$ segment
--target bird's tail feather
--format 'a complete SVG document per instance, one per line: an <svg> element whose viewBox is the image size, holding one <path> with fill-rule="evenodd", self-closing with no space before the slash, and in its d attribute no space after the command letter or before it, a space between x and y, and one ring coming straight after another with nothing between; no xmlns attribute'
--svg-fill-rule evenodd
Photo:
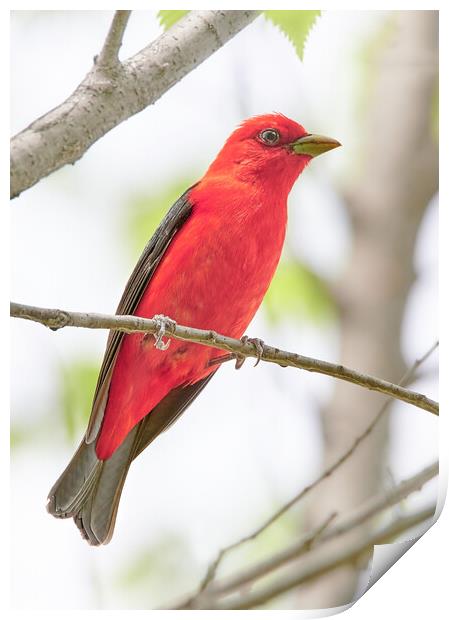
<svg viewBox="0 0 449 620"><path fill-rule="evenodd" d="M134 456L134 447L135 437L137 430L136 426L128 435L125 440L107 461L102 461L97 458L95 451L95 442L88 444L83 440L77 451L67 467L50 491L48 498L47 511L55 517L64 518L73 517L84 538L92 545L106 544L112 537L119 502L124 482L130 465Z"/></svg>
<svg viewBox="0 0 449 620"><path fill-rule="evenodd" d="M118 507L123 486L130 464L157 436L168 428L178 418L210 380L216 370L198 382L174 389L144 418L131 430L123 442L105 462L97 458L95 450L95 442L87 443L84 439L67 467L50 491L46 510L56 517L63 518L73 517L84 538L92 545L106 544L112 537Z"/></svg>

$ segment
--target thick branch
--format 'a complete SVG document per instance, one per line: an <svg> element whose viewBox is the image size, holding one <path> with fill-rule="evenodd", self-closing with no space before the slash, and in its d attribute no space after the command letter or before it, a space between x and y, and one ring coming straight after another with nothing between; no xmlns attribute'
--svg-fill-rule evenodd
<svg viewBox="0 0 449 620"><path fill-rule="evenodd" d="M120 123L153 103L175 84L258 16L258 11L232 11L191 11L168 31L131 58L106 70L105 62L109 63L113 54L117 51L125 25L125 18L117 16L100 56L100 64L94 66L69 98L59 106L35 121L11 140L11 198L15 197L47 175L66 164L76 162L94 142Z"/></svg>
<svg viewBox="0 0 449 620"><path fill-rule="evenodd" d="M343 366L285 351L264 344L262 354L258 350L251 342L245 342L218 334L211 330L204 330L178 325L166 325L166 334L176 338L224 350L245 357L252 357L284 366L289 366L334 377L360 386L367 389L382 393L435 414L439 415L439 404L424 395L372 376L364 374ZM36 321L53 329L69 326L97 329L112 329L128 332L145 332L154 334L160 332L161 326L160 321L133 316L124 316L71 312L54 309L49 309L19 304L11 302L10 311L11 316Z"/></svg>
<svg viewBox="0 0 449 620"><path fill-rule="evenodd" d="M114 15L112 23L101 52L96 60L97 67L108 68L118 65L119 59L118 54L121 46L123 37L131 12L128 10L117 10Z"/></svg>

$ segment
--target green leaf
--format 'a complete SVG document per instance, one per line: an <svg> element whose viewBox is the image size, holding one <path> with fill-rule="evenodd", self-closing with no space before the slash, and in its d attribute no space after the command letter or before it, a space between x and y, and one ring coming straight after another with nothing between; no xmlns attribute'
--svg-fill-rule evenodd
<svg viewBox="0 0 449 620"><path fill-rule="evenodd" d="M281 262L263 302L263 307L270 322L276 324L288 318L293 318L299 320L308 320L315 323L321 323L332 319L335 313L335 306L331 295L325 282L305 264L298 261L289 260Z"/></svg>
<svg viewBox="0 0 449 620"><path fill-rule="evenodd" d="M301 11L275 10L266 10L261 13L283 32L293 45L299 57L302 61L305 42L311 28L322 11L317 10ZM163 29L167 30L188 13L190 11L184 10L161 10L156 14Z"/></svg>
<svg viewBox="0 0 449 620"><path fill-rule="evenodd" d="M274 10L263 10L264 16L280 29L282 33L286 36L293 45L299 58L302 60L306 40L310 31L321 11L317 10L302 11Z"/></svg>
<svg viewBox="0 0 449 620"><path fill-rule="evenodd" d="M161 10L157 12L157 16L162 27L166 30L172 27L172 26L189 12L188 10Z"/></svg>

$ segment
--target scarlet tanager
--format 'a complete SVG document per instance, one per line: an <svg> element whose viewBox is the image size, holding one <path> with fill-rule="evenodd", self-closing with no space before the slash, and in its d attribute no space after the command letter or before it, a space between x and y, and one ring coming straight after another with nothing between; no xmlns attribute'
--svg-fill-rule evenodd
<svg viewBox="0 0 449 620"><path fill-rule="evenodd" d="M261 303L275 272L283 247L287 218L287 197L296 179L313 157L340 146L339 142L327 137L307 133L302 126L280 114L269 114L248 119L233 132L201 180L187 190L174 204L145 248L128 282L116 312L144 317L165 315L186 326L213 330L234 338L241 338ZM112 537L121 492L130 464L153 440L179 417L209 381L219 366L220 350L174 339L166 350L158 350L153 335L138 333L125 335L111 330L97 384L88 428L76 453L49 493L47 509L53 516L63 518L73 517L84 538L92 545L106 544Z"/></svg>

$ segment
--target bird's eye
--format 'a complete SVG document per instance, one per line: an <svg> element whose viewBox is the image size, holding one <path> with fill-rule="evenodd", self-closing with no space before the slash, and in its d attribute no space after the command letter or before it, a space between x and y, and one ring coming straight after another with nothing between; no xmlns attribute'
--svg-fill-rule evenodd
<svg viewBox="0 0 449 620"><path fill-rule="evenodd" d="M280 139L280 135L278 131L270 128L270 129L263 130L259 135L260 140L267 145L268 145L272 146L277 144L278 143Z"/></svg>

